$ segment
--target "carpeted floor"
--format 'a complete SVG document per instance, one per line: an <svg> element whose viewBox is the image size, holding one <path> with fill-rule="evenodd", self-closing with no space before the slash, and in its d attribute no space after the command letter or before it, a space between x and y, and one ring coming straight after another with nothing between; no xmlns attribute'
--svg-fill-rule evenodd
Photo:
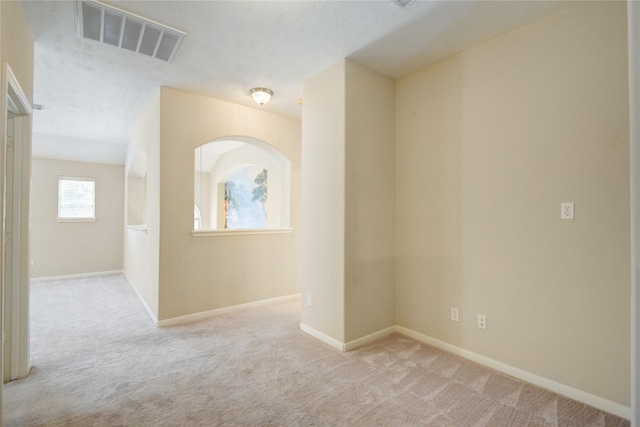
<svg viewBox="0 0 640 427"><path fill-rule="evenodd" d="M398 426L629 426L629 422L480 366L450 354L396 334L351 352L341 353L299 331L299 300L242 310L180 327L155 328L121 275L32 284L32 349L33 373L27 378L4 385L4 426Z"/></svg>

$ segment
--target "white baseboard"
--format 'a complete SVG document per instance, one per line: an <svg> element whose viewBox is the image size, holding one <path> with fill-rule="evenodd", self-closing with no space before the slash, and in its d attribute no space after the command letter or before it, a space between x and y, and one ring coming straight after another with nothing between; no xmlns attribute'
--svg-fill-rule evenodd
<svg viewBox="0 0 640 427"><path fill-rule="evenodd" d="M30 280L31 283L46 282L46 281L63 280L80 278L95 277L101 276L112 275L123 274L123 270L115 270L111 271L95 272L66 275L53 276L32 278Z"/></svg>
<svg viewBox="0 0 640 427"><path fill-rule="evenodd" d="M543 377L506 364L456 346L400 326L396 326L395 331L406 336L452 353L493 369L567 397L620 417L630 420L631 416L631 408L608 400Z"/></svg>
<svg viewBox="0 0 640 427"><path fill-rule="evenodd" d="M300 325L300 329L304 332L321 341L342 352L344 351L344 344L340 341L333 338L305 324L301 322Z"/></svg>
<svg viewBox="0 0 640 427"><path fill-rule="evenodd" d="M157 326L158 322L157 318L140 293L136 287L125 272L123 272L123 276L143 306L145 310L150 317L153 323Z"/></svg>
<svg viewBox="0 0 640 427"><path fill-rule="evenodd" d="M190 314L173 318L160 320L156 322L156 326L163 327L172 326L181 324L190 323L212 317L236 311L247 308L260 306L278 302L301 298L301 293L261 300L213 310Z"/></svg>
<svg viewBox="0 0 640 427"><path fill-rule="evenodd" d="M386 336L394 333L396 329L395 326L392 326L376 332L344 344L344 351L350 351L356 348L369 343Z"/></svg>
<svg viewBox="0 0 640 427"><path fill-rule="evenodd" d="M344 343L325 334L301 322L300 325L300 329L304 332L321 341L342 352L350 351L356 348L391 334L395 332L395 326L389 327L352 341Z"/></svg>

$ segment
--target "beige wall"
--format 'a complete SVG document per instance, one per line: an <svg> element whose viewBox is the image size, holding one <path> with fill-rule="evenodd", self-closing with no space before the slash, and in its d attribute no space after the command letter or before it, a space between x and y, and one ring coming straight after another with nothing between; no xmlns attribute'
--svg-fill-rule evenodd
<svg viewBox="0 0 640 427"><path fill-rule="evenodd" d="M143 194L146 224L141 224L137 227L124 227L123 265L125 274L137 291L153 315L157 320L158 314L159 286L159 250L160 228L160 90L134 125L133 135L129 143L125 165L124 174L130 173L136 176L146 176L146 190ZM130 189L126 187L125 193L127 196Z"/></svg>
<svg viewBox="0 0 640 427"><path fill-rule="evenodd" d="M347 60L345 69L346 87L346 130L345 159L346 165L345 194L345 341L349 342L395 325L395 116L395 82Z"/></svg>
<svg viewBox="0 0 640 427"><path fill-rule="evenodd" d="M24 12L22 2L18 1L1 1L0 6L2 9L1 20L1 44L2 60L7 62L18 80L21 87L29 101L33 103L34 61L34 45L32 33Z"/></svg>
<svg viewBox="0 0 640 427"><path fill-rule="evenodd" d="M303 298L301 319L302 323L340 342L344 342L344 267L345 159L345 61L341 61L308 81L303 85L302 138L302 160L303 164L302 179L304 189L302 202L303 218L302 292ZM306 304L309 294L313 300L311 308Z"/></svg>
<svg viewBox="0 0 640 427"><path fill-rule="evenodd" d="M161 145L160 255L159 318L161 320L300 292L300 121L289 117L185 92L162 88ZM194 149L207 142L226 136L245 136L258 139L274 146L292 161L292 180L291 225L295 231L287 234L219 236L215 237L193 237L194 171Z"/></svg>
<svg viewBox="0 0 640 427"><path fill-rule="evenodd" d="M122 270L122 229L124 222L123 166L36 158L32 158L31 222L31 258L35 264L31 269L32 278ZM57 222L58 184L58 176L70 176L94 178L96 187L96 222Z"/></svg>
<svg viewBox="0 0 640 427"><path fill-rule="evenodd" d="M304 84L303 133L303 216L304 220L303 257L303 297L302 324L343 344L350 342L393 326L395 322L395 194L395 145L394 141L395 83L391 80L344 59ZM312 307L306 304L308 295L312 297Z"/></svg>
<svg viewBox="0 0 640 427"><path fill-rule="evenodd" d="M397 324L421 333L626 406L630 405L629 215L628 116L625 2L579 3L528 26L475 47L407 77L397 82ZM559 220L560 202L575 202L575 220ZM488 330L475 328L477 313L487 315ZM460 323L449 321L449 307L460 308Z"/></svg>

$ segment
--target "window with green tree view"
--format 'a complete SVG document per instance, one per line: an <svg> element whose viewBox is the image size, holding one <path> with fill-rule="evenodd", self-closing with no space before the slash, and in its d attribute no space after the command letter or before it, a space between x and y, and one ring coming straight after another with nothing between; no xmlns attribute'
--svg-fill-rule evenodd
<svg viewBox="0 0 640 427"><path fill-rule="evenodd" d="M267 182L268 174L267 169L252 165L244 167L236 172L229 181L225 182L224 229L265 228L267 225L267 215L266 206L268 194Z"/></svg>
<svg viewBox="0 0 640 427"><path fill-rule="evenodd" d="M194 155L195 164L194 185L194 207L200 214L199 220L194 220L194 231L221 230L268 230L289 229L290 223L291 162L281 152L265 142L246 137L230 137L213 141L196 148Z"/></svg>

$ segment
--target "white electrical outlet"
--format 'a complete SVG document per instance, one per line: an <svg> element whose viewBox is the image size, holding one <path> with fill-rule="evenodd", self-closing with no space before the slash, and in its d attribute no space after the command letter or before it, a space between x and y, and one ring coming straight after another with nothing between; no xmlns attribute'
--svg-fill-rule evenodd
<svg viewBox="0 0 640 427"><path fill-rule="evenodd" d="M481 329L487 329L487 323L486 316L482 314L478 314L477 321L477 327Z"/></svg>
<svg viewBox="0 0 640 427"><path fill-rule="evenodd" d="M313 303L313 300L311 295L307 295L307 305L310 307L312 307Z"/></svg>
<svg viewBox="0 0 640 427"><path fill-rule="evenodd" d="M34 267L35 266L35 262L32 258L32 260L30 260L29 265L30 267Z"/></svg>
<svg viewBox="0 0 640 427"><path fill-rule="evenodd" d="M452 321L458 322L459 320L459 313L458 308L456 308L452 307L450 311L450 317Z"/></svg>
<svg viewBox="0 0 640 427"><path fill-rule="evenodd" d="M561 219L574 219L574 203L572 202L563 202L565 203L561 203Z"/></svg>

